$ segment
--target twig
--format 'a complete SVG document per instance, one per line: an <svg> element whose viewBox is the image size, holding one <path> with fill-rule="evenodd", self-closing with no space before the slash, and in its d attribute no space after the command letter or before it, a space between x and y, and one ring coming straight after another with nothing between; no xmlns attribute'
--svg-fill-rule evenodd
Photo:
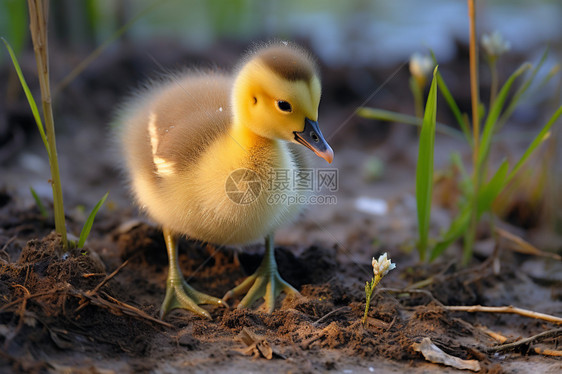
<svg viewBox="0 0 562 374"><path fill-rule="evenodd" d="M8 255L6 251L6 250L11 243L17 239L17 235L16 235L12 237L3 245L2 249L0 249L0 252L6 252L6 255ZM9 260L9 255L8 258Z"/></svg>
<svg viewBox="0 0 562 374"><path fill-rule="evenodd" d="M487 306L476 305L472 306L443 306L443 308L449 311L479 312L500 313L505 313L516 314L527 317L544 320L555 323L562 324L562 318L546 314L536 312L524 309L511 306L503 306L499 307Z"/></svg>
<svg viewBox="0 0 562 374"><path fill-rule="evenodd" d="M87 299L86 304L83 304L75 310L78 311L87 305L87 303L91 303L97 306L103 307L110 309L116 310L124 314L142 319L145 319L169 328L173 328L174 326L168 323L162 321L151 316L139 309L118 300L103 292L102 293L109 301L101 297L98 292L94 293L91 291L84 292L70 287L70 285L60 288L34 294L30 294L28 290L23 285L14 285L17 287L21 287L26 291L26 295L5 305L0 308L0 313L13 306L21 303L20 310L21 317L23 315L27 301L33 298L49 295L64 291L69 295L83 299ZM113 277L113 273L109 275ZM20 317L20 321L24 320ZM114 273L116 274L117 269Z"/></svg>
<svg viewBox="0 0 562 374"><path fill-rule="evenodd" d="M316 325L328 318L330 316L344 309L350 310L351 309L347 306L344 306L337 309L331 311L312 323L314 325Z"/></svg>
<svg viewBox="0 0 562 374"><path fill-rule="evenodd" d="M102 276L107 276L106 273L86 273L82 274L83 279L84 278L88 278Z"/></svg>
<svg viewBox="0 0 562 374"><path fill-rule="evenodd" d="M95 295L110 279L111 279L116 276L118 272L122 270L130 261L130 260L136 256L136 255L129 258L125 261L115 270L110 274L105 277L92 291L88 291Z"/></svg>
<svg viewBox="0 0 562 374"><path fill-rule="evenodd" d="M116 269L110 274L105 277L93 290L87 291L85 292L90 296L95 296L104 285L111 279L117 275L119 271L123 269L129 262L130 260L136 256L136 254L125 261ZM89 301L88 300L81 304L75 311L79 311L84 308L88 305ZM91 274L85 274L84 276L88 275L89 276Z"/></svg>
<svg viewBox="0 0 562 374"><path fill-rule="evenodd" d="M398 294L422 294L427 296L434 302L438 305L444 307L444 306L440 301L436 299L430 291L422 289L413 289L407 288L403 289L389 288L381 288L377 289L376 294L377 294L381 292L386 292Z"/></svg>
<svg viewBox="0 0 562 374"><path fill-rule="evenodd" d="M530 344L530 343L552 337L558 337L562 336L562 327L557 329L549 330L527 338L520 340L516 342L510 343L488 348L487 347L486 352L496 352L518 347L522 345Z"/></svg>
<svg viewBox="0 0 562 374"><path fill-rule="evenodd" d="M115 311L134 317L145 319L169 328L173 328L175 326L155 318L142 311L141 310L130 305L122 302L112 297L103 291L102 294L110 300L103 299L98 293L94 294L89 291L88 292L84 292L77 290L73 290L72 295L77 297L86 298L88 303L90 303L99 307L103 307ZM86 304L82 304L76 311L82 309Z"/></svg>
<svg viewBox="0 0 562 374"><path fill-rule="evenodd" d="M7 337L5 341L4 348L6 350L11 342L19 333L19 332L23 326L25 313L27 306L27 300L31 294L29 290L25 286L18 284L14 285L14 287L22 288L25 293L23 297L22 301L18 308L19 320L17 325L15 329L12 333L10 337Z"/></svg>
<svg viewBox="0 0 562 374"><path fill-rule="evenodd" d="M105 296L115 303L115 305L126 314L136 317L140 317L169 328L173 328L173 325L166 322L160 320L151 316L139 309L116 299L105 293L104 294Z"/></svg>
<svg viewBox="0 0 562 374"><path fill-rule="evenodd" d="M537 354L548 355L546 356L562 357L562 351L560 350L556 350L546 349L538 347L535 347L534 350Z"/></svg>
<svg viewBox="0 0 562 374"><path fill-rule="evenodd" d="M0 308L0 312L2 312L7 309L24 301L24 300L28 300L30 299L48 295L58 293L58 292L66 290L67 286L62 288L54 289L47 291L34 294L27 295L17 299L7 304L6 304ZM19 286L23 287L24 286L18 285L15 286Z"/></svg>
<svg viewBox="0 0 562 374"><path fill-rule="evenodd" d="M504 336L496 332L495 332L484 326L480 326L479 329L497 341L502 344L506 342L507 341L507 337Z"/></svg>

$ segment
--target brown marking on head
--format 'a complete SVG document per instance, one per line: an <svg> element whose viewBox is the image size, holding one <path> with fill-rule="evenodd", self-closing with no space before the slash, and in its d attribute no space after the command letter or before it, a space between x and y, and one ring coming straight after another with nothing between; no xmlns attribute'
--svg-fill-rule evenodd
<svg viewBox="0 0 562 374"><path fill-rule="evenodd" d="M317 73L317 69L314 61L308 53L300 48L289 44L277 44L265 48L257 52L258 58L272 71L284 79L291 81L301 81L309 82Z"/></svg>

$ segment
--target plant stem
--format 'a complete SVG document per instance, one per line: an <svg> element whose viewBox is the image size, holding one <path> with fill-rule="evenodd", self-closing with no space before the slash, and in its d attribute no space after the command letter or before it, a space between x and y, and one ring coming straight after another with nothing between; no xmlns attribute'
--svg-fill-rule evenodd
<svg viewBox="0 0 562 374"><path fill-rule="evenodd" d="M469 28L469 51L470 73L471 98L472 104L473 140L473 188L471 216L469 227L465 236L463 252L463 264L467 264L472 256L472 247L475 239L478 220L477 213L478 193L480 181L480 169L478 161L479 156L480 130L479 100L478 83L478 52L476 42L476 23L475 0L468 0Z"/></svg>
<svg viewBox="0 0 562 374"><path fill-rule="evenodd" d="M423 104L423 87L418 80L413 77L410 77L410 88L414 98L415 110L415 114L417 118L422 119L424 115ZM418 132L422 130L420 129Z"/></svg>
<svg viewBox="0 0 562 374"><path fill-rule="evenodd" d="M53 193L55 224L56 232L61 235L63 250L68 248L64 211L63 199L56 147L56 144L49 77L47 23L49 4L48 0L28 0L29 11L30 15L30 26L36 61L41 93L43 113L50 152L49 159L51 171L51 182Z"/></svg>
<svg viewBox="0 0 562 374"><path fill-rule="evenodd" d="M474 142L474 150L473 157L474 165L476 165L479 146L480 130L479 122L480 118L479 114L478 67L477 63L478 59L478 53L476 44L475 13L475 0L468 0L469 26L469 52L470 74L471 97L472 105L473 138Z"/></svg>
<svg viewBox="0 0 562 374"><path fill-rule="evenodd" d="M492 108L493 104L494 104L498 89L498 73L497 69L496 58L494 57L490 57L489 65L490 69L491 77L490 98L489 108Z"/></svg>
<svg viewBox="0 0 562 374"><path fill-rule="evenodd" d="M380 275L376 275L371 281L371 284L367 283L366 292L366 303L364 315L361 321L362 324L364 325L366 322L372 294L375 288L378 284L382 278Z"/></svg>

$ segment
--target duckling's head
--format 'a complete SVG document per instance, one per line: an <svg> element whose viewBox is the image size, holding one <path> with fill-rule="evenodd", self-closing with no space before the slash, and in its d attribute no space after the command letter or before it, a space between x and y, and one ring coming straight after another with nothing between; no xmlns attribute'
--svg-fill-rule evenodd
<svg viewBox="0 0 562 374"><path fill-rule="evenodd" d="M318 126L318 110L321 94L321 86L317 67L311 56L300 47L285 42L266 45L252 52L244 59L236 77L232 93L232 103L235 125L244 126L256 134L266 138L282 140L302 144L309 148L319 156L331 163L333 159L333 151L324 138Z"/></svg>

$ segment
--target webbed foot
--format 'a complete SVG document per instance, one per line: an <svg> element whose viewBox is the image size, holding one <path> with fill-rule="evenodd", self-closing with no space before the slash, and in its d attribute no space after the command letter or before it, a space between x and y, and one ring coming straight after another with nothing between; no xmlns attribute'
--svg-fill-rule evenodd
<svg viewBox="0 0 562 374"><path fill-rule="evenodd" d="M195 313L200 316L211 319L209 312L198 306L202 304L225 305L225 303L220 299L195 290L184 280L178 261L176 236L164 226L163 232L168 254L169 262L169 271L166 286L166 295L160 310L160 319L164 318L171 310L178 308L186 309Z"/></svg>
<svg viewBox="0 0 562 374"><path fill-rule="evenodd" d="M282 278L277 270L277 266L274 255L273 239L273 235L269 235L266 239L266 250L264 258L255 273L246 278L241 284L226 293L222 300L226 303L228 299L245 294L245 295L238 305L238 308L249 307L257 300L263 297L265 301L265 307L269 313L273 312L276 299L283 290L287 294L299 294L299 292Z"/></svg>
<svg viewBox="0 0 562 374"><path fill-rule="evenodd" d="M223 301L220 299L195 290L182 278L172 278L168 277L167 284L166 295L160 311L160 317L161 319L165 317L167 313L176 308L180 308L188 310L206 318L211 319L210 313L198 305L203 304L222 305Z"/></svg>

